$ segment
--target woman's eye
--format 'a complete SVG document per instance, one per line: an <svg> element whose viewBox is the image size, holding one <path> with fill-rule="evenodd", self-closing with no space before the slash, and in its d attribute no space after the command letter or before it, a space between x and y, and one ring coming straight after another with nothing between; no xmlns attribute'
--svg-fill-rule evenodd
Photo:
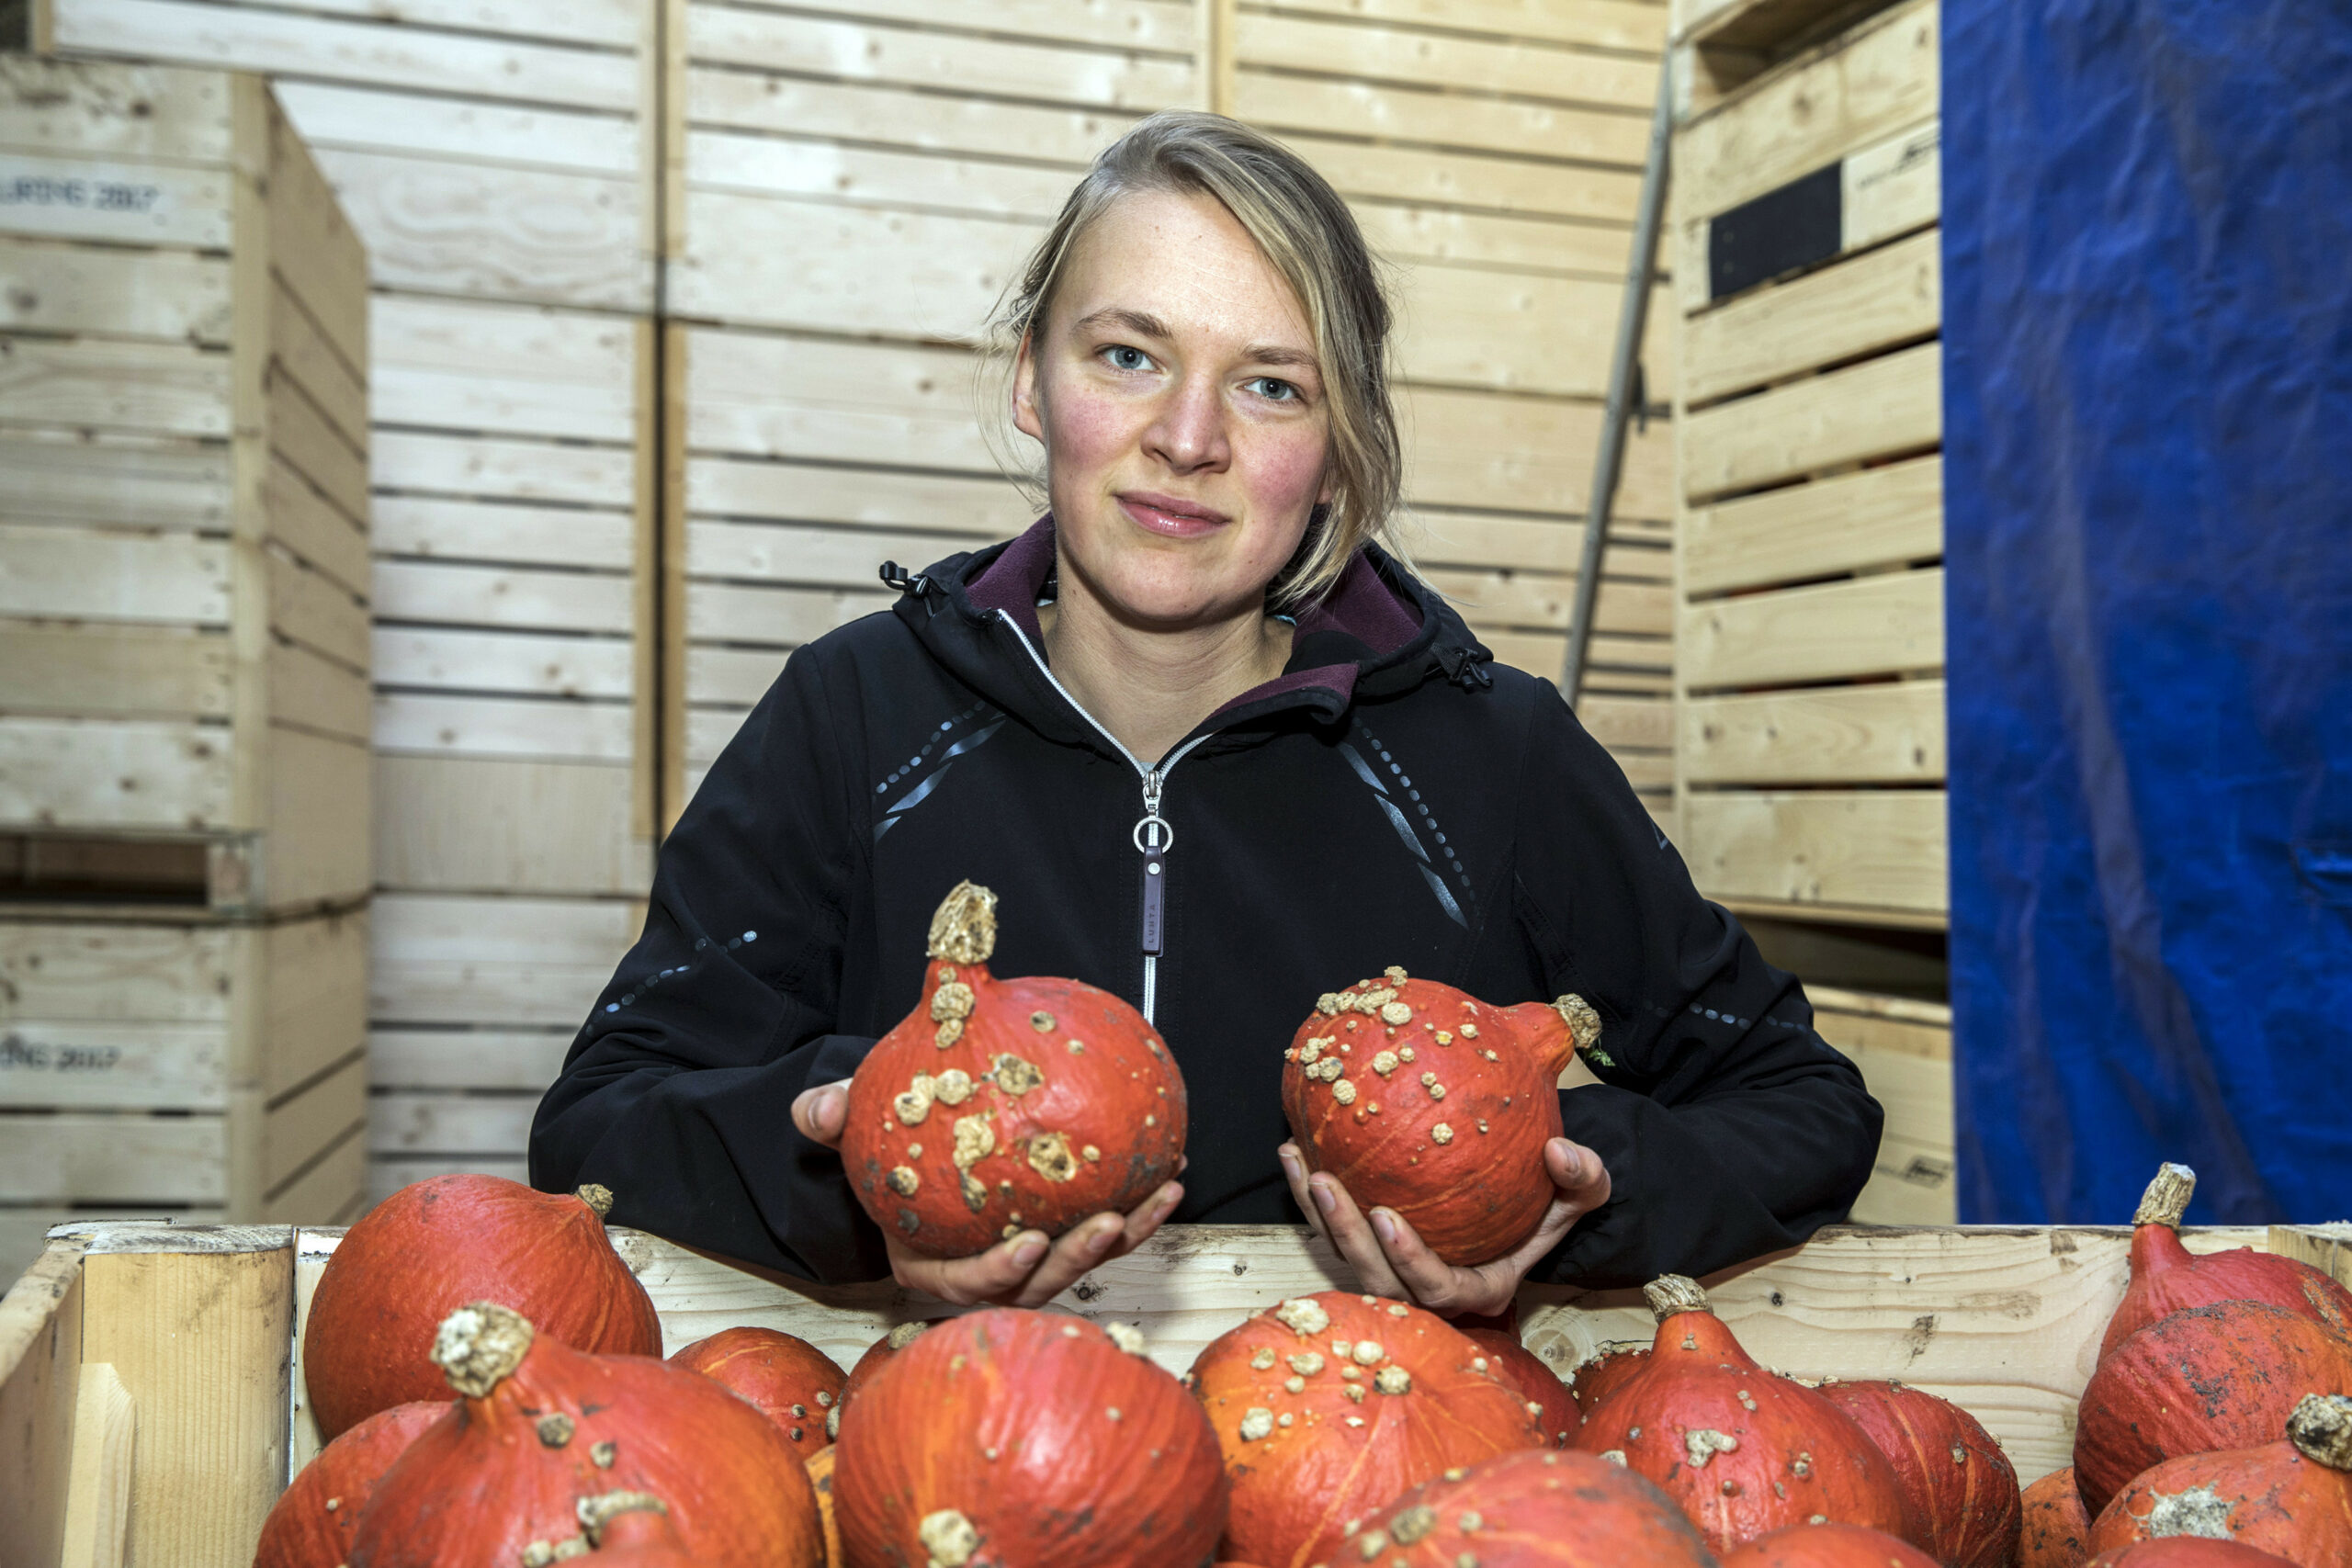
<svg viewBox="0 0 2352 1568"><path fill-rule="evenodd" d="M1102 351L1105 359L1114 368L1127 371L1149 368L1152 361L1141 351L1126 345L1115 345Z"/></svg>
<svg viewBox="0 0 2352 1568"><path fill-rule="evenodd" d="M1295 400L1299 395L1296 388L1292 384L1278 378L1270 377L1252 378L1247 385L1256 395L1276 401Z"/></svg>

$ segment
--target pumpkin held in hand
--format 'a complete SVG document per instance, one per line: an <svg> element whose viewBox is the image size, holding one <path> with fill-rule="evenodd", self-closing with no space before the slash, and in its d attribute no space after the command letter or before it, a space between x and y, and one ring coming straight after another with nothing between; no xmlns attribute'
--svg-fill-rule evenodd
<svg viewBox="0 0 2352 1568"><path fill-rule="evenodd" d="M1141 1353L1141 1337L1122 1325L1114 1332L1070 1315L996 1308L935 1325L899 1352L861 1390L836 1447L832 1482L835 1521L849 1562L984 1568L1195 1568L1208 1557L1225 1520L1227 1486L1215 1436L1181 1383Z"/></svg>
<svg viewBox="0 0 2352 1568"><path fill-rule="evenodd" d="M2284 1439L2246 1449L2192 1454L2166 1461L2144 1472L2115 1496L2092 1527L2091 1550L2106 1551L2137 1541L2188 1535L2226 1539L2276 1554L2304 1568L2342 1568L2352 1563L2352 1396L2306 1395L2286 1419Z"/></svg>
<svg viewBox="0 0 2352 1568"><path fill-rule="evenodd" d="M1540 1448L1547 1440L1522 1400L1498 1375L1480 1348L1440 1317L1419 1307L1365 1295L1331 1292L1289 1300L1250 1318L1204 1348L1189 1373L1193 1393L1215 1429L1234 1489L1221 1554L1277 1568L1301 1568L1329 1559L1352 1525L1415 1483L1512 1450Z"/></svg>
<svg viewBox="0 0 2352 1568"><path fill-rule="evenodd" d="M1691 1525L1658 1488L1619 1465L1579 1452L1520 1450L1434 1477L1406 1491L1351 1532L1332 1561L1342 1563L1376 1562L1383 1568L1454 1568L1465 1562L1504 1568L1714 1568L1714 1560Z"/></svg>
<svg viewBox="0 0 2352 1568"><path fill-rule="evenodd" d="M913 1012L876 1043L852 1078L842 1154L853 1189L873 1220L915 1252L941 1258L971 1256L1028 1228L1057 1235L1097 1213L1129 1213L1176 1174L1186 1139L1187 1093L1174 1061L1150 1025L1123 999L1076 980L1044 978L997 979L986 966L995 943L995 895L965 882L949 894L933 920L922 998Z"/></svg>
<svg viewBox="0 0 2352 1568"><path fill-rule="evenodd" d="M1283 1104L1293 1135L1310 1171L1330 1171L1362 1208L1386 1207L1403 1217L1430 1249L1451 1265L1473 1266L1504 1256L1533 1235L1557 1191L1543 1162L1545 1143L1563 1134L1556 1080L1573 1054L1599 1040L1599 1015L1578 997L1495 1009L1440 982L1412 979L1394 966L1381 977L1322 998L1284 1054Z"/></svg>
<svg viewBox="0 0 2352 1568"><path fill-rule="evenodd" d="M451 1312L478 1298L510 1303L546 1336L589 1353L661 1355L662 1332L652 1302L606 1237L603 1217L612 1207L612 1193L599 1186L582 1187L577 1194L548 1194L496 1176L457 1174L415 1182L394 1192L348 1229L330 1258L316 1288L304 1337L303 1371L321 1436L333 1438L366 1416L408 1401L448 1399L447 1386L428 1356L439 1325Z"/></svg>
<svg viewBox="0 0 2352 1568"><path fill-rule="evenodd" d="M767 1416L803 1456L830 1443L827 1422L842 1398L848 1376L829 1356L806 1341L779 1331L755 1326L734 1326L684 1347L669 1358L671 1363L714 1379Z"/></svg>
<svg viewBox="0 0 2352 1568"><path fill-rule="evenodd" d="M2135 1216L2130 1253L2130 1283L2102 1337L2099 1355L2102 1360L2132 1334L2170 1313L2227 1300L2258 1301L2309 1317L2341 1335L2352 1335L2352 1292L2321 1270L2292 1258L2244 1247L2200 1255L2189 1253L2181 1242L2177 1228L2195 1188L2195 1172L2186 1166L2166 1163L2147 1188Z"/></svg>
<svg viewBox="0 0 2352 1568"><path fill-rule="evenodd" d="M2013 1465L1992 1436L1967 1410L1922 1391L1890 1382L1826 1382L1817 1391L1855 1422L1891 1461L1913 1525L1906 1537L1948 1568L2008 1568L2017 1551L2022 1528L2022 1498Z"/></svg>
<svg viewBox="0 0 2352 1568"><path fill-rule="evenodd" d="M535 1331L528 1320L499 1304L481 1301L449 1314L433 1340L432 1358L461 1397L461 1409L421 1433L379 1483L358 1524L350 1568L505 1568L576 1554L586 1543L579 1500L613 1492L651 1492L686 1553L737 1568L819 1568L824 1552L817 1506L804 1467L789 1443L763 1415L711 1380L648 1357L585 1354Z"/></svg>
<svg viewBox="0 0 2352 1568"><path fill-rule="evenodd" d="M2256 1446L2274 1439L2304 1392L2352 1389L2352 1342L2310 1318L2266 1303L2232 1300L2171 1313L2129 1337L2098 1362L2081 1397L2074 1450L2075 1478L2084 1505L2094 1517L2132 1478L2163 1461L2188 1454Z"/></svg>
<svg viewBox="0 0 2352 1568"><path fill-rule="evenodd" d="M1669 1274L1644 1288L1660 1324L1644 1367L1587 1418L1575 1445L1587 1452L1621 1455L1627 1465L1657 1483L1680 1506L1716 1550L1724 1551L1783 1527L1817 1520L1860 1525L1900 1536L1907 1524L1900 1488L1889 1461L1850 1418L1819 1393L1761 1369L1708 1307L1706 1293L1691 1280Z"/></svg>

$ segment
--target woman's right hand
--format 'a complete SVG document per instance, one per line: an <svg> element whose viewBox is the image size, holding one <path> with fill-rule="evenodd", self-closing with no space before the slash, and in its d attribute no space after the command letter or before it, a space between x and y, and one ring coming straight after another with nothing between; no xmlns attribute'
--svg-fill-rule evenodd
<svg viewBox="0 0 2352 1568"><path fill-rule="evenodd" d="M896 1281L958 1306L989 1303L1024 1307L1039 1307L1077 1281L1088 1270L1134 1249L1157 1230L1182 1200L1182 1187L1171 1179L1129 1215L1108 1212L1091 1216L1055 1240L1038 1229L1026 1230L974 1257L942 1259L909 1250L895 1233L884 1232ZM802 1091L791 1111L797 1129L812 1141L837 1149L847 1122L848 1079Z"/></svg>

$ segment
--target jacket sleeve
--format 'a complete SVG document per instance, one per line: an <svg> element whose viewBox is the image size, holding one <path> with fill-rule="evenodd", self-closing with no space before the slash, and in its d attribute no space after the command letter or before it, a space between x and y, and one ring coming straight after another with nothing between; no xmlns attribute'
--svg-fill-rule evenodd
<svg viewBox="0 0 2352 1568"><path fill-rule="evenodd" d="M1566 1135L1599 1153L1612 1179L1611 1201L1581 1222L1531 1276L1601 1289L1638 1285L1667 1272L1699 1275L1800 1243L1821 1226L1842 1220L1871 1171L1883 1118L1853 1064L1819 1037L1798 980L1768 964L1733 915L1699 896L1678 852L1653 822L1617 767L1546 683L1537 699L1519 807L1516 897L1521 922L1555 992L1578 992L1600 1012L1603 1032L1585 1059L1601 1082L1560 1092Z"/></svg>
<svg viewBox="0 0 2352 1568"><path fill-rule="evenodd" d="M873 1041L834 1032L850 891L862 844L815 654L799 651L724 751L661 851L644 932L604 992L536 1114L529 1159L534 1185L555 1191L594 1181L615 1192L614 1222L814 1280L876 1280L890 1271L880 1235L856 1203L837 1155L797 1133L789 1108L802 1089L850 1076Z"/></svg>

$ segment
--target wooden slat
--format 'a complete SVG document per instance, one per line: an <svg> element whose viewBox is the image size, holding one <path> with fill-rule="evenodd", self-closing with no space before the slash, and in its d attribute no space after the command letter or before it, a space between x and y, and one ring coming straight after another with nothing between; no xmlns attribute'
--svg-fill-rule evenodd
<svg viewBox="0 0 2352 1568"><path fill-rule="evenodd" d="M1683 393L1692 404L1771 382L1823 366L1853 359L1936 333L1940 327L1939 233L1930 231L1778 287L1744 296L1722 309L1696 316L1684 325Z"/></svg>
<svg viewBox="0 0 2352 1568"><path fill-rule="evenodd" d="M1683 421L1685 485L1693 500L1756 487L1824 469L1930 447L1941 440L1941 344L1931 342L1694 413Z"/></svg>
<svg viewBox="0 0 2352 1568"><path fill-rule="evenodd" d="M297 1180L317 1157L354 1133L368 1116L368 1066L364 1055L364 1035L354 1036L354 1054L343 1066L270 1109L262 1127L265 1194L275 1194Z"/></svg>
<svg viewBox="0 0 2352 1568"><path fill-rule="evenodd" d="M0 718L0 822L68 828L182 829L229 826L232 805L228 728L187 723Z"/></svg>
<svg viewBox="0 0 2352 1568"><path fill-rule="evenodd" d="M368 1035L371 1082L386 1089L479 1089L541 1092L554 1081L575 1036L569 1029L538 1031L377 1029Z"/></svg>
<svg viewBox="0 0 2352 1568"><path fill-rule="evenodd" d="M20 715L103 717L226 717L230 710L229 639L168 627L74 624L0 625L0 710Z"/></svg>
<svg viewBox="0 0 2352 1568"><path fill-rule="evenodd" d="M589 0L567 5L560 17L552 17L535 0L404 0L394 17L411 28L444 28L629 51L641 40L642 15L629 0ZM377 0L306 0L305 10L356 17L383 19L387 14Z"/></svg>
<svg viewBox="0 0 2352 1568"><path fill-rule="evenodd" d="M15 338L0 340L0 422L198 437L225 437L229 433L228 359L190 345Z"/></svg>
<svg viewBox="0 0 2352 1568"><path fill-rule="evenodd" d="M230 321L228 265L224 258L162 249L138 251L0 237L0 330L149 338L218 345L228 344Z"/></svg>
<svg viewBox="0 0 2352 1568"><path fill-rule="evenodd" d="M1425 567L1494 567L1539 571L1573 572L1580 563L1585 525L1580 517L1460 512L1421 505L1404 523L1403 535L1412 558ZM1604 558L1604 576L1627 580L1669 581L1673 574L1669 526L1661 521L1613 514Z"/></svg>
<svg viewBox="0 0 2352 1568"><path fill-rule="evenodd" d="M633 604L629 581L619 575L407 560L381 560L377 565L374 605L379 620L386 622L531 629L628 633L633 626Z"/></svg>
<svg viewBox="0 0 2352 1568"><path fill-rule="evenodd" d="M1493 212L1581 219L1631 224L1638 198L1640 175L1637 169L1554 164L1443 150L1351 141L1293 132L1282 139L1310 162L1342 194L1351 198L1423 201Z"/></svg>
<svg viewBox="0 0 2352 1568"><path fill-rule="evenodd" d="M1645 117L1657 92L1656 61L1554 47L1528 39L1502 40L1367 25L1367 19L1243 10L1235 44L1241 65L1416 87L1440 85L1508 96L1622 109Z"/></svg>
<svg viewBox="0 0 2352 1568"><path fill-rule="evenodd" d="M223 543L185 536L154 536L70 528L0 525L0 615L212 626L227 624L230 610L229 550Z"/></svg>
<svg viewBox="0 0 2352 1568"><path fill-rule="evenodd" d="M1574 574L1430 570L1424 574L1473 627L1508 626L1567 630L1577 582ZM1665 584L1618 581L1604 578L1596 601L1594 626L1597 632L1668 637L1673 630L1673 602L1670 589Z"/></svg>
<svg viewBox="0 0 2352 1568"><path fill-rule="evenodd" d="M1696 604L1684 610L1678 652L1686 686L1691 689L1762 686L1941 668L1944 658L1941 569L1929 569Z"/></svg>
<svg viewBox="0 0 2352 1568"><path fill-rule="evenodd" d="M274 550L265 552L268 625L273 631L317 649L354 670L364 670L368 654L368 607L340 582Z"/></svg>
<svg viewBox="0 0 2352 1568"><path fill-rule="evenodd" d="M1063 166L1065 188L1101 149L1134 121L1130 113L1095 108L1064 107L955 96L878 85L828 82L696 65L686 72L686 117L690 125L849 140L960 156L980 154Z"/></svg>
<svg viewBox="0 0 2352 1568"><path fill-rule="evenodd" d="M550 697L630 697L634 691L633 649L621 638L379 626L373 633L373 677L386 689L467 691Z"/></svg>
<svg viewBox="0 0 2352 1568"><path fill-rule="evenodd" d="M1938 680L1807 690L1760 695L1687 699L1679 717L1683 777L1693 784L1769 784L1941 783L1945 775L1944 682Z"/></svg>
<svg viewBox="0 0 2352 1568"><path fill-rule="evenodd" d="M863 17L938 28L983 30L992 35L1033 38L1059 44L1086 45L1170 54L1189 54L1196 45L1195 24L1188 0L994 0L984 16L977 16L959 0L861 0L855 10Z"/></svg>
<svg viewBox="0 0 2352 1568"><path fill-rule="evenodd" d="M393 23L278 13L187 0L74 0L54 11L54 43L59 50L79 55L132 55L148 60L526 102L625 110L633 108L639 85L637 63L623 55L418 29Z"/></svg>
<svg viewBox="0 0 2352 1568"><path fill-rule="evenodd" d="M59 922L44 919L0 921L0 1019L11 1023L36 1018L79 1022L225 1023L233 976L232 931L219 926L188 928L120 923Z"/></svg>
<svg viewBox="0 0 2352 1568"><path fill-rule="evenodd" d="M690 190L685 200L688 243L671 270L672 304L679 314L694 319L949 340L978 340L998 298L1045 230L1038 222L840 207L804 201Z"/></svg>
<svg viewBox="0 0 2352 1568"><path fill-rule="evenodd" d="M153 1203L163 1207L221 1204L227 1195L223 1119L211 1114L168 1117L84 1111L28 1116L0 1114L0 1189L17 1202Z"/></svg>
<svg viewBox="0 0 2352 1568"><path fill-rule="evenodd" d="M695 6L688 16L688 58L731 68L970 92L1035 101L1145 110L1189 104L1195 95L1191 61L1114 51L1051 47L979 37L914 30L740 6Z"/></svg>
<svg viewBox="0 0 2352 1568"><path fill-rule="evenodd" d="M273 455L263 485L263 508L269 538L307 565L325 574L355 597L364 598L370 591L368 512L354 517L280 457Z"/></svg>
<svg viewBox="0 0 2352 1568"><path fill-rule="evenodd" d="M371 524L374 546L382 555L512 564L627 570L633 564L633 520L622 513L494 502L482 503L379 495L373 502Z"/></svg>
<svg viewBox="0 0 2352 1568"><path fill-rule="evenodd" d="M1663 40L1666 19L1661 6L1640 0L1579 0L1565 6L1555 0L1273 0L1277 11L1344 17L1360 17L1403 25L1421 24L1442 28L1622 51L1657 51Z"/></svg>
<svg viewBox="0 0 2352 1568"><path fill-rule="evenodd" d="M1939 10L1933 0L1917 0L1848 33L1826 57L1804 60L1770 75L1727 102L1689 121L1677 138L1677 199L1686 216L1712 217L1937 114L1939 98Z"/></svg>
<svg viewBox="0 0 2352 1568"><path fill-rule="evenodd" d="M274 103L269 113L269 164L265 194L268 205L269 258L277 285L289 290L348 366L362 374L368 363L367 312L368 261L362 243L312 153Z"/></svg>
<svg viewBox="0 0 2352 1568"><path fill-rule="evenodd" d="M693 583L687 591L688 623L695 638L771 646L792 646L810 641L839 626L887 608L896 596L886 592L864 592L835 590Z"/></svg>
<svg viewBox="0 0 2352 1568"><path fill-rule="evenodd" d="M0 1270L12 1280L0 1303L0 1517L9 1520L13 1547L29 1563L56 1562L62 1537L79 1366L83 1359L84 1243L70 1240L50 1245L20 1235L15 1223L19 1211L0 1208L0 1230L8 1235L0 1251Z"/></svg>
<svg viewBox="0 0 2352 1568"><path fill-rule="evenodd" d="M534 1093L505 1095L390 1091L373 1094L368 1101L368 1145L372 1156L397 1156L520 1158L527 1152L530 1126L540 1099Z"/></svg>
<svg viewBox="0 0 2352 1568"><path fill-rule="evenodd" d="M975 358L962 349L834 343L767 333L695 329L688 331L688 443L694 451L956 470L971 478L997 471L971 409Z"/></svg>
<svg viewBox="0 0 2352 1568"><path fill-rule="evenodd" d="M89 157L56 156L0 149L0 176L17 196L7 209L6 229L21 235L139 245L173 244L221 250L229 243L230 178L221 170Z"/></svg>
<svg viewBox="0 0 2352 1568"><path fill-rule="evenodd" d="M1549 395L1603 398L1623 283L1505 274L1483 268L1420 264L1401 267L1395 294L1400 318L1394 348L1398 379ZM1657 332L1647 344L1654 396L1670 396L1671 374L1659 350L1670 340Z"/></svg>
<svg viewBox="0 0 2352 1568"><path fill-rule="evenodd" d="M327 900L349 900L365 895L372 885L369 836L358 830L370 794L372 773L368 746L279 728L270 735L266 896L271 906L282 908Z"/></svg>
<svg viewBox="0 0 2352 1568"><path fill-rule="evenodd" d="M370 693L366 671L334 661L306 647L288 642L274 642L266 656L271 721L366 744L370 735Z"/></svg>
<svg viewBox="0 0 2352 1568"><path fill-rule="evenodd" d="M192 166L225 167L231 159L230 79L222 73L146 64L95 64L13 52L0 59L0 146L143 160L170 160Z"/></svg>
<svg viewBox="0 0 2352 1568"><path fill-rule="evenodd" d="M379 693L376 700L375 744L380 751L446 755L529 757L550 761L627 761L634 755L634 728L627 704Z"/></svg>
<svg viewBox="0 0 2352 1568"><path fill-rule="evenodd" d="M691 521L687 526L686 557L689 570L696 579L784 583L872 590L876 587L878 568L887 558L917 568L955 550L973 548L978 536L961 538L876 529L844 529L713 521Z"/></svg>
<svg viewBox="0 0 2352 1568"><path fill-rule="evenodd" d="M368 918L364 910L273 924L258 934L267 990L263 1022L266 1041L261 1087L271 1101L284 1096L323 1068L364 1047L366 1037L366 974L368 948Z"/></svg>
<svg viewBox="0 0 2352 1568"><path fill-rule="evenodd" d="M43 432L0 432L0 522L60 522L182 531L227 532L229 508L229 460L225 447L191 442L134 445L100 444Z"/></svg>
<svg viewBox="0 0 2352 1568"><path fill-rule="evenodd" d="M1590 465L1599 436L1602 411L1596 405L1442 389L1404 388L1398 397L1400 418L1408 444L1407 491L1415 504L1580 513L1589 500ZM1664 425L1653 424L1647 433L1629 435L1617 505L1628 517L1672 515L1672 439Z"/></svg>
<svg viewBox="0 0 2352 1568"><path fill-rule="evenodd" d="M385 893L372 906L371 1018L385 1024L543 1025L575 1030L640 928L640 907L622 901L521 897L467 897Z"/></svg>
<svg viewBox="0 0 2352 1568"><path fill-rule="evenodd" d="M1236 79L1236 117L1279 131L1366 136L1429 146L1639 168L1646 153L1647 115L1563 107L1512 99L1485 98L1352 80L1329 80L1250 70L1246 56Z"/></svg>
<svg viewBox="0 0 2352 1568"><path fill-rule="evenodd" d="M1630 250L1631 231L1617 223L1566 220L1463 211L1435 205L1395 203L1360 197L1350 204L1362 233L1374 251L1393 260L1417 260L1602 276L1623 273Z"/></svg>
<svg viewBox="0 0 2352 1568"><path fill-rule="evenodd" d="M283 1483L266 1459L284 1452L288 1418L288 1349L291 1337L291 1246L261 1250L201 1254L95 1255L85 1260L85 1358L111 1363L138 1407L139 1437L130 1518L130 1562L237 1562L248 1551ZM249 1462L222 1469L220 1455L246 1455Z"/></svg>
<svg viewBox="0 0 2352 1568"><path fill-rule="evenodd" d="M906 530L938 536L934 556L1015 536L1035 520L1038 508L1002 478L854 469L766 460L710 457L688 459L684 498L693 515ZM808 437L790 431L782 437L801 446Z"/></svg>
<svg viewBox="0 0 2352 1568"><path fill-rule="evenodd" d="M322 412L348 446L364 456L367 445L369 407L369 389L365 367L347 361L293 293L280 286L270 289L268 347L273 357L272 382L284 376L297 384L302 395Z"/></svg>
<svg viewBox="0 0 2352 1568"><path fill-rule="evenodd" d="M535 894L639 894L649 885L650 849L631 833L631 770L618 764L541 761L473 756L387 756L378 761L375 830L379 877L385 885L420 892L507 892Z"/></svg>
<svg viewBox="0 0 2352 1568"><path fill-rule="evenodd" d="M718 130L690 131L685 154L686 179L694 188L748 196L812 198L872 206L913 206L1038 223L1051 222L1083 169L1066 165L1032 165L930 153L844 147L832 143Z"/></svg>
<svg viewBox="0 0 2352 1568"><path fill-rule="evenodd" d="M304 141L315 148L488 161L507 165L634 178L643 159L642 128L633 116L492 104L338 85L280 79L271 85Z"/></svg>
<svg viewBox="0 0 2352 1568"><path fill-rule="evenodd" d="M220 1024L57 1021L34 1017L12 1019L0 1043L0 1104L12 1108L223 1110L227 1104L228 1030Z"/></svg>
<svg viewBox="0 0 2352 1568"><path fill-rule="evenodd" d="M273 467L282 465L314 491L356 528L364 530L368 513L368 460L365 447L352 445L298 388L282 381L272 388L268 409L268 448Z"/></svg>
<svg viewBox="0 0 2352 1568"><path fill-rule="evenodd" d="M631 181L605 175L497 166L458 160L322 146L316 153L368 248L373 276L379 285L497 299L639 311L651 307L652 270L639 191Z"/></svg>
<svg viewBox="0 0 2352 1568"><path fill-rule="evenodd" d="M459 429L499 436L537 436L624 445L635 438L635 343L629 322L584 312L378 294L371 308L377 420L385 424Z"/></svg>
<svg viewBox="0 0 2352 1568"><path fill-rule="evenodd" d="M1685 592L1704 595L1938 558L1942 552L1942 475L1940 456L1931 456L1690 510L1684 520L1682 568Z"/></svg>
<svg viewBox="0 0 2352 1568"><path fill-rule="evenodd" d="M1737 897L1936 913L1948 908L1945 795L1941 790L1889 790L1873 792L1722 793L1689 791L1682 799L1682 851L1699 887L1712 898Z"/></svg>
<svg viewBox="0 0 2352 1568"><path fill-rule="evenodd" d="M558 445L547 442L393 432L379 428L371 436L371 462L377 485L397 491L520 502L572 502L610 507L634 493L634 453L627 448Z"/></svg>
<svg viewBox="0 0 2352 1568"><path fill-rule="evenodd" d="M364 1212L368 1168L363 1117L279 1188L266 1197L260 1217L274 1224L348 1224Z"/></svg>

